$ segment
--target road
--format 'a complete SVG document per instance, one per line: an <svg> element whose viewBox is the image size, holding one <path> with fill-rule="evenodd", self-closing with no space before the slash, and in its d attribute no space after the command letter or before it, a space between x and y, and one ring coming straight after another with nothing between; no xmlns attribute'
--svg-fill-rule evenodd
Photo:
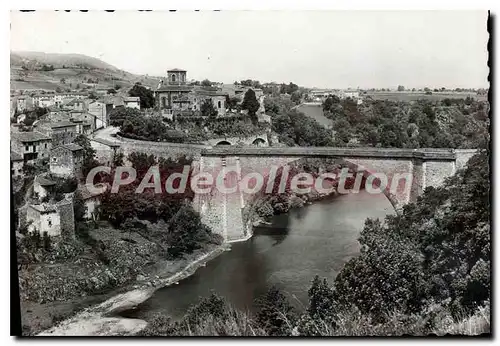
<svg viewBox="0 0 500 346"><path fill-rule="evenodd" d="M120 144L122 142L116 137L112 136L112 135L117 133L120 129L118 127L108 126L108 127L101 129L98 130L93 133L91 137L97 139L102 139L111 142Z"/></svg>

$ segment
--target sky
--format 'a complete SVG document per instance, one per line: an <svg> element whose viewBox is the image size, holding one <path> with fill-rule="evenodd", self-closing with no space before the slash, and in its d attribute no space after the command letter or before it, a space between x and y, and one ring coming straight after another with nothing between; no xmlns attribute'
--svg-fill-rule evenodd
<svg viewBox="0 0 500 346"><path fill-rule="evenodd" d="M408 88L439 87L454 88L474 87L488 87L487 13L483 11L225 11L218 12L168 11L140 12L133 11L103 12L60 12L50 11L20 12L12 11L11 16L11 51L40 51L48 53L77 53L92 56L132 73L165 76L168 69L179 68L187 70L187 79L208 80L230 83L244 79L254 79L263 82L292 82L307 87L338 88L395 88L400 84Z"/></svg>

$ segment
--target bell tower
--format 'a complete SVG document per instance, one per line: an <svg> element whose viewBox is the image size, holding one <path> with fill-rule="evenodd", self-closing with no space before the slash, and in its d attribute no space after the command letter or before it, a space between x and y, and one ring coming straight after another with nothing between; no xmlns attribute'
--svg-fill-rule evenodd
<svg viewBox="0 0 500 346"><path fill-rule="evenodd" d="M185 85L186 83L186 79L187 71L179 69L175 68L177 69L172 69L167 71L167 84L170 85Z"/></svg>

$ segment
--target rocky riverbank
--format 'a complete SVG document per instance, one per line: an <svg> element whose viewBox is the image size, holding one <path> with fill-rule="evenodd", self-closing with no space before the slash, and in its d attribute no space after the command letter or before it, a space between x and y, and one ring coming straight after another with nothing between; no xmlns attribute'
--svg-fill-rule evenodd
<svg viewBox="0 0 500 346"><path fill-rule="evenodd" d="M193 256L192 260L180 269L175 274L165 275L159 272L154 281L142 282L137 282L130 291L116 295L97 305L88 308L78 313L74 316L59 323L55 326L37 335L40 336L99 336L122 335L132 335L143 329L147 324L147 322L139 319L131 319L119 317L119 313L133 308L148 299L157 289L174 284L183 279L193 274L200 266L204 265L209 261L229 249L229 245L225 244L216 247L207 252L199 252Z"/></svg>

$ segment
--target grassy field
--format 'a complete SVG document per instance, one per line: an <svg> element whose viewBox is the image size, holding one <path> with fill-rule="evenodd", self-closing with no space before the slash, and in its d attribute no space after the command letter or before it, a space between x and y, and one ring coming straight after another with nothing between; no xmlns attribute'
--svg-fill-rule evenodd
<svg viewBox="0 0 500 346"><path fill-rule="evenodd" d="M430 96L422 92L368 92L362 96L365 97L370 97L375 100L407 101L413 101L423 99L434 101L442 100L448 98L464 98L464 99L468 96L480 100L487 100L487 95L482 96L477 94L473 92L433 92Z"/></svg>
<svg viewBox="0 0 500 346"><path fill-rule="evenodd" d="M35 89L56 90L57 86L63 89L69 88L74 90L78 84L82 88L89 79L93 81L98 80L97 88L111 88L117 85L125 88L129 88L138 82L150 87L155 88L158 83L158 77L149 77L136 75L119 70L88 69L68 68L62 68L51 71L24 71L20 69L11 68L11 80L10 84L12 90L21 89Z"/></svg>

